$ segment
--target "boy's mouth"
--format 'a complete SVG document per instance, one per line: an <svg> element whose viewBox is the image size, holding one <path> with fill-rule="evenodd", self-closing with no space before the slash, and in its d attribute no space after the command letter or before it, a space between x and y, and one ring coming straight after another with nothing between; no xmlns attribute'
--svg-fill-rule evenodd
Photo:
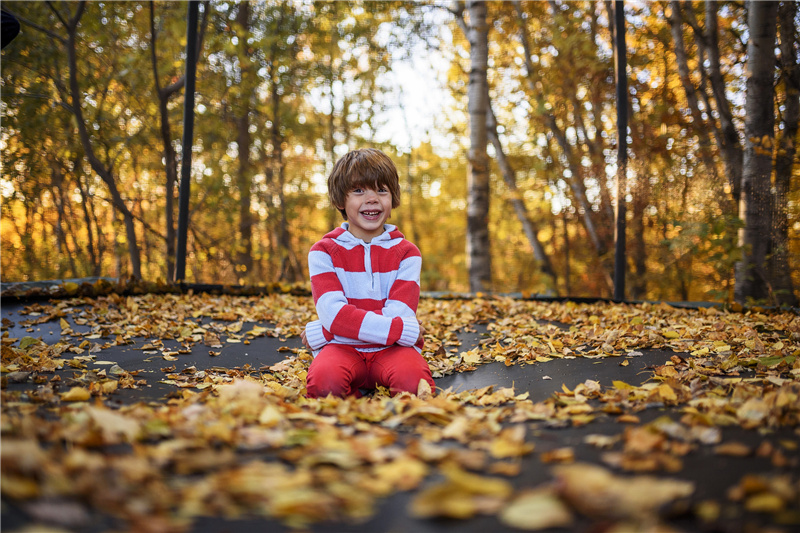
<svg viewBox="0 0 800 533"><path fill-rule="evenodd" d="M382 211L363 211L362 210L361 215L368 218L376 218L380 216L381 212Z"/></svg>

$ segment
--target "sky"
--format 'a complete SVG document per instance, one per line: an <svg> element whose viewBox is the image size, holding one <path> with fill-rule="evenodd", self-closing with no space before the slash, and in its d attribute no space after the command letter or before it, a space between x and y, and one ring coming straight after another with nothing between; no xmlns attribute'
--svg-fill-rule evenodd
<svg viewBox="0 0 800 533"><path fill-rule="evenodd" d="M392 100L395 104L378 115L381 126L377 131L376 140L380 142L390 141L394 145L406 152L425 141L431 141L436 145L438 136L434 134L437 124L437 119L448 105L451 98L445 86L446 66L442 57L435 53L424 54L414 54L408 59L397 60L393 62L392 69L383 76L381 83L395 94Z"/></svg>

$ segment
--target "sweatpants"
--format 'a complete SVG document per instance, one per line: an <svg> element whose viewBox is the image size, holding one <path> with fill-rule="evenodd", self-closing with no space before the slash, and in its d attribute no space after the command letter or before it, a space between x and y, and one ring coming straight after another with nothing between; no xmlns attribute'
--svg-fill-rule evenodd
<svg viewBox="0 0 800 533"><path fill-rule="evenodd" d="M373 389L379 386L387 387L393 395L405 391L417 394L420 379L424 379L435 391L435 386L427 362L414 348L394 345L378 352L361 352L350 346L334 344L327 344L310 364L307 376L307 396L311 398L325 397L329 394L341 397L352 395L357 397L361 395L359 389Z"/></svg>

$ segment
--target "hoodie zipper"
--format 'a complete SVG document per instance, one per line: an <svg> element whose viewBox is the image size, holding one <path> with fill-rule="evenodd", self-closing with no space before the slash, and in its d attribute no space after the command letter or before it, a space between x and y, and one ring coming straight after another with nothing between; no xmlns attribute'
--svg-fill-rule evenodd
<svg viewBox="0 0 800 533"><path fill-rule="evenodd" d="M371 291L375 292L375 285L374 276L372 275L371 254L371 244L361 241L365 251L364 253L365 269L370 278L370 285Z"/></svg>

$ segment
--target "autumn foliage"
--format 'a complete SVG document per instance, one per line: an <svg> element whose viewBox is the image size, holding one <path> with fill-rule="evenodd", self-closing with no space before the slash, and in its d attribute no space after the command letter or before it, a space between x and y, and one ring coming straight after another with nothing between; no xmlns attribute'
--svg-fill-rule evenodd
<svg viewBox="0 0 800 533"><path fill-rule="evenodd" d="M335 159L351 147L376 146L391 154L402 174L403 200L392 221L423 251L423 290L467 291L467 182L469 138L467 80L471 47L451 8L436 3L204 2L201 6L187 279L197 283L250 284L303 281L306 276L305 254L312 243L340 221L325 199L324 180ZM3 5L21 20L23 31L3 52L2 279L16 281L101 276L171 281L174 271L186 24L186 4L129 2L8 2ZM797 40L796 3L783 1L772 26L776 50L772 104L763 106L775 125L754 137L745 133L747 8L736 2L648 2L626 4L630 119L628 180L628 290L630 299L727 301L733 298L734 266L754 245L739 239L742 153L757 154L772 174L770 218L759 220L776 232L765 257L767 271L750 274L772 280L762 300L791 302L788 284L799 287L797 222ZM610 296L616 161L611 2L488 2L488 101L494 121L488 153L489 249L481 251L493 264L491 290L582 296ZM419 97L409 72L425 72L438 79ZM542 246L533 254L534 237Z"/></svg>

